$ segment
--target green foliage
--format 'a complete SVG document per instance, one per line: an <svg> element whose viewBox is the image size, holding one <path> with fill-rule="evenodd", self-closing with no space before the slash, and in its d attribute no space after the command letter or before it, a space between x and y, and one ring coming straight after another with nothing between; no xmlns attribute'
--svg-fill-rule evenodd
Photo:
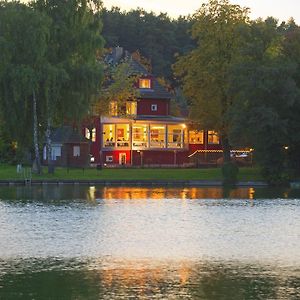
<svg viewBox="0 0 300 300"><path fill-rule="evenodd" d="M94 107L94 111L97 115L106 114L108 111L109 104L114 101L118 110L118 115L123 115L126 111L126 101L131 100L135 100L138 98L139 94L138 90L134 87L137 77L130 73L130 67L129 62L125 61L113 66L107 65L105 69L106 79L104 83L108 87L104 87L102 94L97 102Z"/></svg>
<svg viewBox="0 0 300 300"><path fill-rule="evenodd" d="M68 1L52 0L48 1L40 0L36 0L31 3L34 10L46 14L51 20L51 25L49 28L49 46L47 50L48 65L45 68L45 80L43 88L43 97L46 98L51 108L49 112L56 124L61 124L67 121L74 123L79 122L82 117L89 111L91 106L96 100L100 92L101 83L103 76L102 66L97 59L103 47L103 40L101 35L102 23L100 18L101 2L96 0L76 0Z"/></svg>
<svg viewBox="0 0 300 300"><path fill-rule="evenodd" d="M294 79L297 68L296 62L283 52L284 35L278 30L277 20L270 18L265 21L259 20L251 23L249 27L247 42L244 46L240 58L232 68L231 77L231 92L234 104L228 114L233 123L230 133L231 142L238 146L248 144L255 149L255 156L262 168L262 172L268 182L273 183L284 183L287 179L286 161L287 157L284 151L284 146L291 144L291 140L295 139L295 135L291 134L290 126L293 119L295 130L300 125L295 116L295 112L299 106L299 89Z"/></svg>
<svg viewBox="0 0 300 300"><path fill-rule="evenodd" d="M32 144L33 112L33 94L39 90L43 75L43 68L46 62L47 45L48 41L50 20L45 15L35 12L26 5L15 2L0 1L0 42L4 50L0 52L0 103L2 115L3 125L5 129L10 135L10 139L17 142L20 148L29 148ZM42 99L38 99L38 120L42 113L42 108L44 104Z"/></svg>
<svg viewBox="0 0 300 300"><path fill-rule="evenodd" d="M190 17L180 17L176 20L172 20L169 16L163 13L157 15L152 12L147 12L142 9L138 9L127 12L121 11L120 8L115 7L110 10L103 9L102 13L103 27L103 35L106 41L106 47L112 47L121 46L132 53L138 50L142 56L149 58L153 67L153 73L158 76L173 80L171 66L175 61L175 54L181 54L185 53L194 47L194 43L188 33L191 27L193 22Z"/></svg>
<svg viewBox="0 0 300 300"><path fill-rule="evenodd" d="M184 95L191 101L191 117L203 128L213 129L219 132L223 142L224 157L224 161L230 160L228 139L228 135L231 125L231 121L227 116L229 110L233 104L233 99L229 94L230 83L229 81L231 69L240 55L240 50L244 42L243 32L248 23L248 10L237 5L232 5L226 0L211 0L207 3L203 4L194 17L194 24L192 28L192 36L197 42L197 47L189 53L184 56L180 57L174 66L175 73L182 79Z"/></svg>

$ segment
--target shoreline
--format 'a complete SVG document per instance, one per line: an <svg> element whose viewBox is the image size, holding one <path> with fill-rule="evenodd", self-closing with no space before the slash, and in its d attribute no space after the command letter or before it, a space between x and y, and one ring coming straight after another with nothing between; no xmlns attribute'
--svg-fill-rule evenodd
<svg viewBox="0 0 300 300"><path fill-rule="evenodd" d="M90 179L84 180L61 180L55 179L47 180L38 179L26 180L22 179L16 180L11 180L0 180L0 186L10 186L17 185L21 186L38 185L91 185L114 186L163 186L170 187L174 186L203 187L222 187L223 185L222 180L88 180ZM261 181L240 181L235 184L236 187L266 187L269 185L265 182Z"/></svg>

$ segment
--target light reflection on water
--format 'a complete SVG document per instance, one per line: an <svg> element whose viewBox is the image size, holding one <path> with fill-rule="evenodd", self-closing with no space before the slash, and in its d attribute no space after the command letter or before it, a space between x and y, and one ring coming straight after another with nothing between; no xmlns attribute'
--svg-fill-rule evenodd
<svg viewBox="0 0 300 300"><path fill-rule="evenodd" d="M300 299L300 191L285 189L281 190L245 188L226 190L218 188L169 188L73 186L40 186L36 187L0 187L0 269L0 299L182 299Z"/></svg>

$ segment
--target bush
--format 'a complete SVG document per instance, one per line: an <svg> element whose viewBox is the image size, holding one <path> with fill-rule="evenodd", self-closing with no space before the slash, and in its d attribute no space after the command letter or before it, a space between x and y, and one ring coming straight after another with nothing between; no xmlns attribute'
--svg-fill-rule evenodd
<svg viewBox="0 0 300 300"><path fill-rule="evenodd" d="M227 162L222 165L222 169L223 183L225 185L234 185L237 181L238 174L239 170L237 165L235 163L229 162Z"/></svg>

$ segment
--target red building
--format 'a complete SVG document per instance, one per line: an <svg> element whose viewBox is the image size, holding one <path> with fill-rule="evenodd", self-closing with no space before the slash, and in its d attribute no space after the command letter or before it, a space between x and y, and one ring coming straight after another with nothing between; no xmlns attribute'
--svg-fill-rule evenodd
<svg viewBox="0 0 300 300"><path fill-rule="evenodd" d="M106 116L96 116L94 119L94 124L93 128L85 128L85 136L91 140L91 162L103 165L181 165L193 162L189 157L195 156L198 150L204 151L212 149L220 149L219 139L216 133L212 131L197 131L188 129L188 119L170 116L170 101L172 96L158 81L154 76L150 73L138 62L131 57L126 58L134 74L138 74L138 81L136 87L139 92L139 96L137 100L130 100L126 102L122 116L118 115L117 101L110 104L110 113ZM108 58L111 62L116 63L124 57L122 48L116 48Z"/></svg>

